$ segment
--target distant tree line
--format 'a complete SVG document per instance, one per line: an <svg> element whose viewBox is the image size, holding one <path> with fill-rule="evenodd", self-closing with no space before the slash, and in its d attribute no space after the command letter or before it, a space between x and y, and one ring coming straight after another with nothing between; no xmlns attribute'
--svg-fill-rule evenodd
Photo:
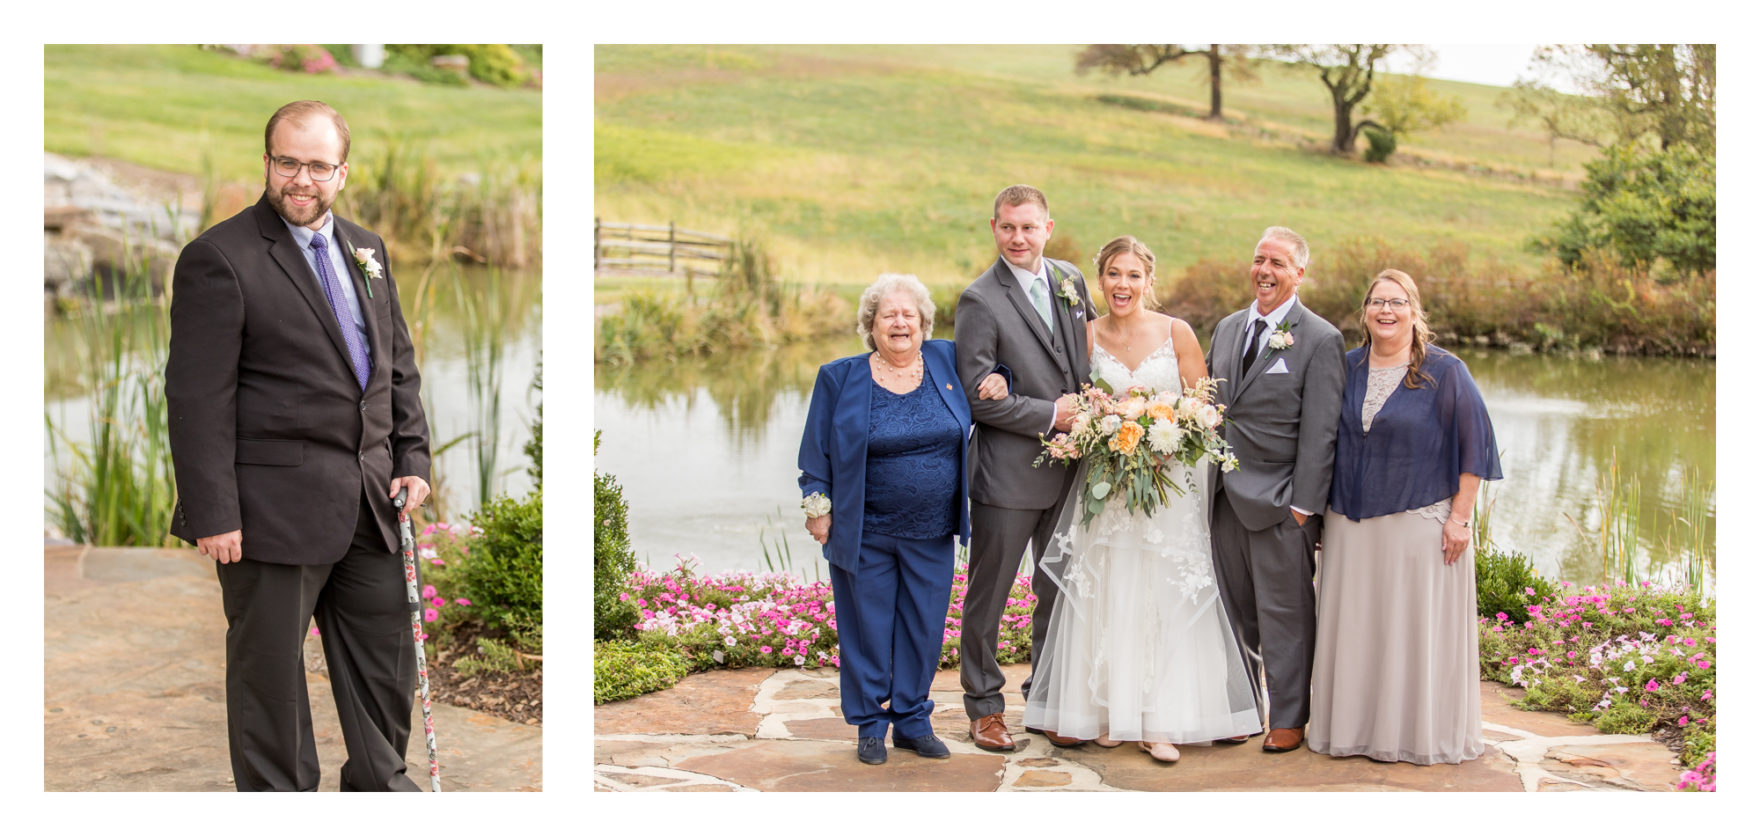
<svg viewBox="0 0 1760 836"><path fill-rule="evenodd" d="M1501 100L1516 121L1538 122L1554 145L1564 139L1602 147L1602 157L1585 165L1584 199L1572 215L1528 244L1574 268L1596 250L1614 253L1622 265L1645 274L1660 264L1662 277L1715 271L1716 46L1712 44L1551 44L1536 49L1527 73ZM1144 76L1196 56L1206 63L1211 102L1207 119L1223 121L1223 79L1249 83L1257 78L1255 67L1265 61L1283 61L1314 72L1330 97L1335 122L1328 150L1337 155L1354 155L1359 134L1369 138L1366 160L1385 163L1403 138L1465 118L1465 104L1428 86L1421 74L1433 64L1434 52L1417 44L1285 44L1263 45L1094 44L1076 54L1075 71ZM1416 69L1408 74L1376 77L1396 55L1412 58Z"/></svg>

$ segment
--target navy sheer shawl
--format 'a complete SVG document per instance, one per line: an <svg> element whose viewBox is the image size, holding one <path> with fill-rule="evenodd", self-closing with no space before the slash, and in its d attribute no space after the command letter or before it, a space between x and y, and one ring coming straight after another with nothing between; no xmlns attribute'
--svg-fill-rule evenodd
<svg viewBox="0 0 1760 836"><path fill-rule="evenodd" d="M1431 345L1421 369L1433 379L1417 389L1407 388L1402 381L1373 420L1369 432L1363 429L1362 410L1367 388L1369 367L1367 346L1346 353L1347 372L1330 498L1331 509L1355 521L1425 507L1457 494L1462 473L1472 473L1488 481L1502 478L1497 446L1488 412L1463 360Z"/></svg>

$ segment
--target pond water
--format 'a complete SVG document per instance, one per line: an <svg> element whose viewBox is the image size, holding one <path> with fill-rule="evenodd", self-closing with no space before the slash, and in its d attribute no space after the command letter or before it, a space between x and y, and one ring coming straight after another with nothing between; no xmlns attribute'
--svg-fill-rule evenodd
<svg viewBox="0 0 1760 836"><path fill-rule="evenodd" d="M1675 578L1689 520L1702 526L1708 576L1715 570L1715 362L1703 360L1525 355L1462 349L1487 403L1503 457L1504 480L1490 483L1492 541L1502 549L1523 552L1545 576L1581 584L1601 582L1604 571L1598 537L1608 475L1617 462L1620 485L1636 490L1638 576ZM863 349L851 338L772 351L625 368L602 364L595 367L595 428L604 434L594 468L616 476L630 505L631 538L638 557L656 569L670 568L678 555L695 555L707 571L764 570L786 552L793 571L806 577L824 576L819 547L805 532L798 507L796 455L818 364ZM1695 477L1703 488L1696 503L1689 486Z"/></svg>
<svg viewBox="0 0 1760 836"><path fill-rule="evenodd" d="M449 265L436 270L422 295L415 268L398 273L400 298L417 346L423 394L434 449L473 431L468 334L491 333L499 344L500 395L495 492L521 497L532 488L523 451L540 397L531 387L542 349L541 276L537 271L500 271L492 279L489 270L471 267L454 269ZM83 342L77 323L59 317L44 322L45 377L44 410L56 431L81 444L91 440L89 381L82 370ZM449 518L461 518L480 504L473 440L465 439L437 456L432 470L442 512ZM56 488L69 453L58 440L62 461L57 461L45 442L44 486ZM156 311L139 307L122 318L133 327L145 327ZM138 365L163 363L163 349L156 358L137 355L130 359Z"/></svg>

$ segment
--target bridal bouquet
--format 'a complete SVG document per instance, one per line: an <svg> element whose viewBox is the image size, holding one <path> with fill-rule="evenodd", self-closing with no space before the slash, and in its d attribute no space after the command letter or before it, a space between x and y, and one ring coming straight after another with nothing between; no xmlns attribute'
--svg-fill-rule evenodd
<svg viewBox="0 0 1760 836"><path fill-rule="evenodd" d="M1196 488L1188 471L1186 487L1181 488L1161 466L1171 459L1190 467L1213 462L1232 472L1239 463L1220 434L1224 408L1214 404L1215 380L1205 377L1183 393L1136 386L1114 394L1104 383L1082 387L1071 429L1048 438L1040 437L1045 448L1033 465L1085 459L1090 464L1082 494L1082 522L1085 527L1115 493L1123 497L1127 509L1151 516L1157 508L1167 503L1170 488L1177 496Z"/></svg>

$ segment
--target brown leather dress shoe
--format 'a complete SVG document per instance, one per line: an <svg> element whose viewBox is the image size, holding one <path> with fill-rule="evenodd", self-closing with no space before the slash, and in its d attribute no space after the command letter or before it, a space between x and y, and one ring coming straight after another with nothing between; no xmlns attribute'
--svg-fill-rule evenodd
<svg viewBox="0 0 1760 836"><path fill-rule="evenodd" d="M1007 728L1000 712L981 717L972 721L970 729L972 741L978 748L990 751L1015 751L1016 745Z"/></svg>
<svg viewBox="0 0 1760 836"><path fill-rule="evenodd" d="M1064 736L1048 730L1028 728L1029 732L1045 736L1048 740L1056 746L1065 748L1079 747L1088 741L1084 739Z"/></svg>
<svg viewBox="0 0 1760 836"><path fill-rule="evenodd" d="M1264 751L1278 753L1290 751L1300 748L1304 739L1303 729L1285 728L1279 728L1270 730L1262 747Z"/></svg>

